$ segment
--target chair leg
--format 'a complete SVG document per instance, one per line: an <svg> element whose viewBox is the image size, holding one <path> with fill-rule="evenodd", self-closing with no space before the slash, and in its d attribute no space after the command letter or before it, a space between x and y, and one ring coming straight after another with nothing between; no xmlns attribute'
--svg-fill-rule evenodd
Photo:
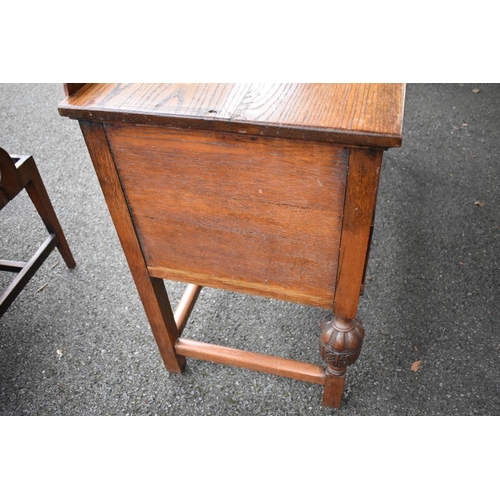
<svg viewBox="0 0 500 500"><path fill-rule="evenodd" d="M68 268L73 268L76 264L68 244L53 207L33 158L31 156L22 167L27 168L30 181L25 186L29 196L43 221L48 231L56 235L58 240L57 247Z"/></svg>

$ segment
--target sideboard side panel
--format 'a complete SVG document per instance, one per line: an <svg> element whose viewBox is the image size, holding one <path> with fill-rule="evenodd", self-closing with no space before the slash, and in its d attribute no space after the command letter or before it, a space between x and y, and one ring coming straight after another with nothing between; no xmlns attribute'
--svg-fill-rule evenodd
<svg viewBox="0 0 500 500"><path fill-rule="evenodd" d="M209 132L190 131L124 124L108 124L106 129L119 174L150 273L160 277L256 294L331 309L333 305L339 249L347 167L347 150L324 143Z"/></svg>

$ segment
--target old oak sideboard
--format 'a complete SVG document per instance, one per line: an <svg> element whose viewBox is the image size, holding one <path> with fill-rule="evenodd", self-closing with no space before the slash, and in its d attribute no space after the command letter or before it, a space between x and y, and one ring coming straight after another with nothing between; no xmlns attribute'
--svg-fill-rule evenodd
<svg viewBox="0 0 500 500"><path fill-rule="evenodd" d="M324 385L323 405L340 407L346 368L358 359L364 335L362 324L356 316L369 250L383 151L401 145L405 84L87 84L65 84L66 98L59 106L59 114L78 120L112 218L166 368L181 373L189 356ZM320 348L325 366L195 341L181 336L202 286L219 288L329 309L332 315L321 324ZM172 311L163 279L189 283L176 310Z"/></svg>

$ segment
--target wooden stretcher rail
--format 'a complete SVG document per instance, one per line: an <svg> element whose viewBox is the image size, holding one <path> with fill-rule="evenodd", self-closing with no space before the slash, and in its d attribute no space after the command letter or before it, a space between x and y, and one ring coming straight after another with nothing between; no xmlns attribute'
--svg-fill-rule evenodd
<svg viewBox="0 0 500 500"><path fill-rule="evenodd" d="M324 385L325 381L325 377L324 368L313 364L257 353L205 343L189 339L179 338L175 345L176 354L185 356L224 364L304 381Z"/></svg>
<svg viewBox="0 0 500 500"><path fill-rule="evenodd" d="M189 284L186 288L184 293L180 301L174 314L175 321L180 336L189 319L191 313L202 288L200 285Z"/></svg>
<svg viewBox="0 0 500 500"><path fill-rule="evenodd" d="M20 272L27 264L27 262L22 261L0 260L0 271L15 272Z"/></svg>
<svg viewBox="0 0 500 500"><path fill-rule="evenodd" d="M0 316L4 314L4 313L13 301L19 294L26 284L40 267L59 242L58 238L56 234L50 234L30 260L20 269L18 269L18 274L16 277L7 288L0 296Z"/></svg>

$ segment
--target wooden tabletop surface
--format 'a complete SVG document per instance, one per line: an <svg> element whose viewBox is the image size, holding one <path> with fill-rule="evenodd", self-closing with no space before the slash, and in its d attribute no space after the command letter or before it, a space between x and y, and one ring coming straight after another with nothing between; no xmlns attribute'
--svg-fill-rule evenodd
<svg viewBox="0 0 500 500"><path fill-rule="evenodd" d="M397 147L401 145L405 88L404 84L239 84L188 84L176 83L168 84L87 84L68 97L59 106L60 115L78 119L105 121L120 121L185 128L215 130L251 134L324 141L363 146L386 147Z"/></svg>

